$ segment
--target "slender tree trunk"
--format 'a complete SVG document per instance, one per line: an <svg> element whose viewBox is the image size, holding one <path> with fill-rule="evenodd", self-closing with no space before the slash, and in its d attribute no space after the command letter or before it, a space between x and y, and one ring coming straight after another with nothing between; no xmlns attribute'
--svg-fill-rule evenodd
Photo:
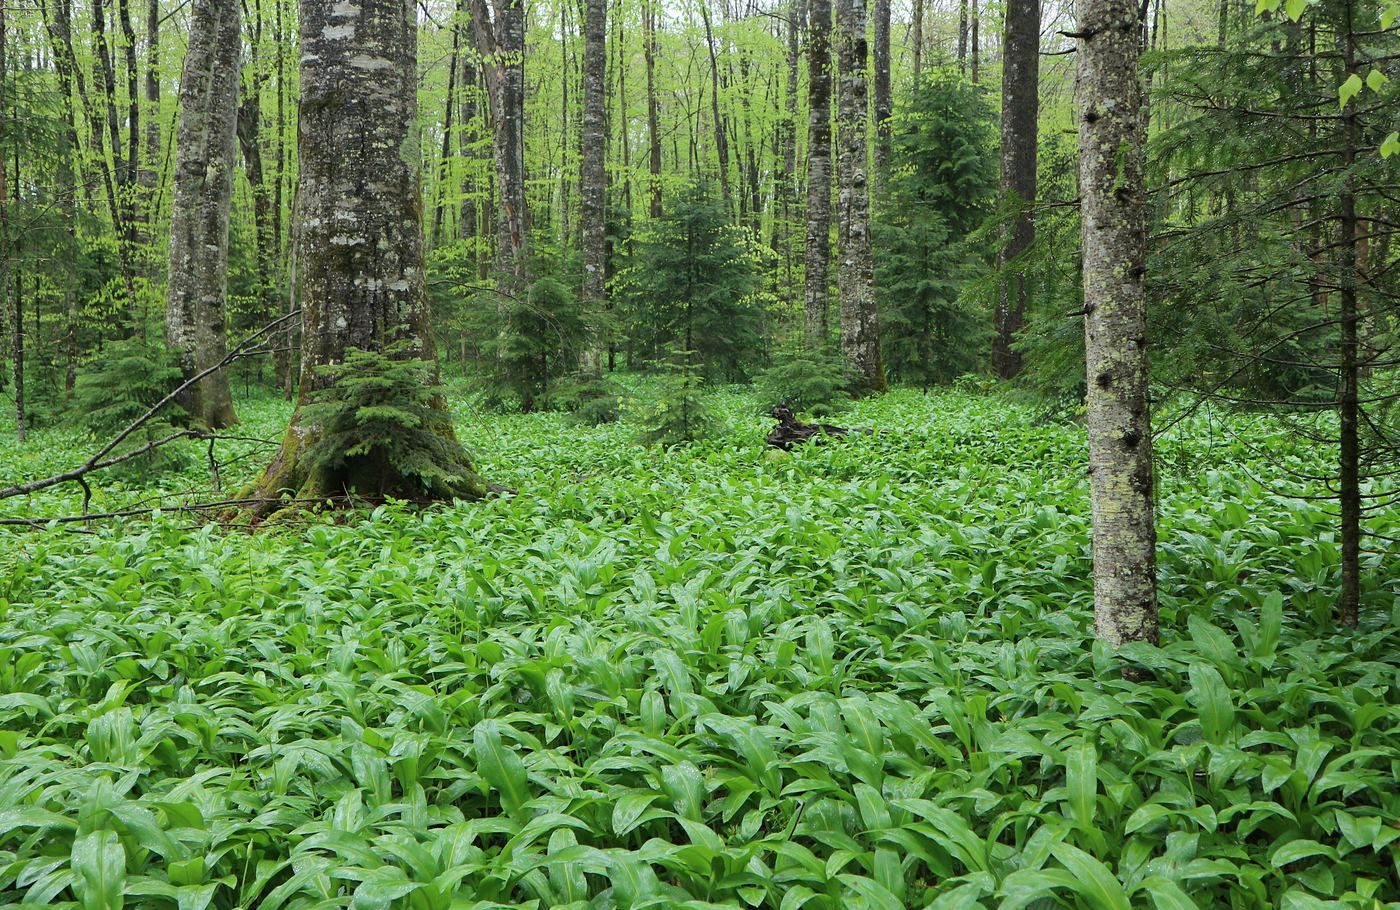
<svg viewBox="0 0 1400 910"><path fill-rule="evenodd" d="M1095 622L1097 636L1115 647L1133 641L1155 642L1158 638L1152 448L1148 387L1145 287L1146 207L1144 180L1145 104L1138 71L1143 25L1137 0L1080 0L1077 55L1080 178L1087 383L1087 414L1093 530Z"/></svg>
<svg viewBox="0 0 1400 910"><path fill-rule="evenodd" d="M241 5L227 0L192 0L189 47L181 80L175 192L173 201L166 334L187 378L221 362L227 354L226 305L229 215L236 158L236 136L241 45ZM191 390L185 407L198 421L218 429L237 423L226 372L220 370L201 380Z"/></svg>
<svg viewBox="0 0 1400 910"><path fill-rule="evenodd" d="M484 63L493 122L493 138L499 194L496 207L498 234L497 262L501 292L513 296L523 290L526 283L526 261L528 253L528 215L525 191L525 173L523 151L525 26L523 0L500 0L495 9L494 21L483 0L472 0L472 22L477 45Z"/></svg>
<svg viewBox="0 0 1400 910"><path fill-rule="evenodd" d="M720 88L717 61L717 52L707 0L702 0L700 7L709 57L712 114L722 196L727 202L731 195L728 169L729 159L728 143L723 119L720 112L719 97Z"/></svg>
<svg viewBox="0 0 1400 910"><path fill-rule="evenodd" d="M286 53L284 37L283 0L274 0L274 24L275 64L277 81L275 123L275 173L273 185L273 224L274 248L277 252L279 289L285 286L285 305L287 314L293 312L295 307L288 253L290 245L284 243L283 217L284 209L284 186L286 179L286 102L287 90ZM285 329L277 335L274 362L279 384L286 400L292 401L296 376L294 357L298 326L290 319Z"/></svg>
<svg viewBox="0 0 1400 910"><path fill-rule="evenodd" d="M810 0L810 18L808 34L809 88L807 195L804 255L805 273L804 311L806 344L811 350L827 345L828 334L831 195L831 62L830 43L832 23L832 0Z"/></svg>
<svg viewBox="0 0 1400 910"><path fill-rule="evenodd" d="M122 34L124 69L128 104L127 121L128 132L126 142L127 158L123 183L127 189L127 223L126 240L132 249L131 256L135 256L146 226L141 222L145 214L139 180L141 141L140 121L142 99L138 89L140 79L137 52L137 44L128 0L116 0L116 8Z"/></svg>
<svg viewBox="0 0 1400 910"><path fill-rule="evenodd" d="M574 69L569 51L569 24L566 17L568 2L560 2L560 72L561 76L560 149L559 189L560 201L560 249L570 249L572 180L570 170L570 131L572 120L570 109L570 77ZM544 221L549 222L548 212Z"/></svg>
<svg viewBox="0 0 1400 910"><path fill-rule="evenodd" d="M802 22L806 16L807 0L791 0L788 19L786 70L783 97L784 116L778 127L776 158L780 170L775 181L775 210L772 234L774 248L781 251L783 269L779 283L781 296L790 301L795 299L795 268L792 236L798 187L797 168L798 94L799 87Z"/></svg>
<svg viewBox="0 0 1400 910"><path fill-rule="evenodd" d="M580 150L580 194L582 258L583 262L582 303L587 318L597 321L606 303L606 213L607 175L605 167L606 135L605 112L606 108L607 0L585 0L583 27L582 96L583 113ZM595 326L583 367L591 371L601 370L605 341Z"/></svg>
<svg viewBox="0 0 1400 910"><path fill-rule="evenodd" d="M646 76L649 187L650 193L650 217L658 218L662 217L662 192L661 179L662 157L659 129L658 101L655 84L655 21L654 0L643 0L642 12L643 20L643 48Z"/></svg>
<svg viewBox="0 0 1400 910"><path fill-rule="evenodd" d="M300 399L281 447L255 491L258 497L274 497L291 489L302 499L338 494L353 481L355 456L347 456L344 465L312 464L307 454L322 432L304 407L312 393L333 381L318 368L342 362L349 348L382 352L399 342L407 343L407 356L433 359L434 345L424 278L423 219L419 196L420 156L403 154L416 140L417 99L416 6L406 0L360 0L356 4L301 0L300 167L296 208L303 331ZM483 491L469 460L457 442L444 401L434 402L441 421L428 428L448 443L437 467L452 474L450 495L478 497ZM395 464L383 463L377 492L445 495L440 486L424 492L422 482L403 475Z"/></svg>
<svg viewBox="0 0 1400 910"><path fill-rule="evenodd" d="M1338 199L1341 242L1338 251L1341 347L1340 354L1339 441L1340 571L1339 623L1345 627L1356 627L1359 621L1362 521L1360 418L1359 376L1361 371L1358 326L1360 319L1357 290L1358 248L1360 244L1353 172L1357 153L1357 101L1351 101L1343 110L1342 137L1343 165L1342 189ZM1345 3L1346 22L1339 39L1343 65L1348 73L1355 72L1356 65L1351 3Z"/></svg>
<svg viewBox="0 0 1400 910"><path fill-rule="evenodd" d="M51 17L46 4L41 3L41 11L52 51L61 99L64 134L62 152L56 159L56 176L59 210L65 232L74 237L77 229L78 183L75 177L74 157L79 153L79 140L74 102L74 83L71 56L66 52L70 41L59 30L59 17L56 13ZM64 346L65 364L64 383L65 401L71 398L76 382L81 322L81 308L74 284L74 277L71 271L61 279L64 302ZM63 19L63 29L67 28L67 15Z"/></svg>
<svg viewBox="0 0 1400 910"><path fill-rule="evenodd" d="M968 0L959 0L959 9L957 43L957 62L959 73L965 73L967 60L969 19L968 14Z"/></svg>
<svg viewBox="0 0 1400 910"><path fill-rule="evenodd" d="M876 198L880 198L880 191L890 159L892 139L891 132L892 105L891 88L891 49L890 45L891 11L891 0L873 0L874 23L873 27L874 109L876 140L874 149Z"/></svg>
<svg viewBox="0 0 1400 910"><path fill-rule="evenodd" d="M913 0L913 20L911 28L912 58L912 64L914 80L917 84L921 76L924 38L924 0Z"/></svg>
<svg viewBox="0 0 1400 910"><path fill-rule="evenodd" d="M480 156L476 143L479 136L477 121L478 75L467 47L467 42L463 42L460 58L460 104L459 155L469 161L461 186L461 201L459 221L459 237L464 240L476 241L478 234L477 187L476 183L477 169L476 163ZM465 0L461 1L458 11L459 22L464 21L468 13Z"/></svg>
<svg viewBox="0 0 1400 910"><path fill-rule="evenodd" d="M633 206L629 100L627 84L628 59L622 0L618 0L614 17L614 43L617 50L617 59L616 63L618 106L616 122L621 154L622 200L623 209L630 214Z"/></svg>
<svg viewBox="0 0 1400 910"><path fill-rule="evenodd" d="M25 341L24 334L24 314L12 239L10 187L5 163L0 158L0 261L0 294L8 290L10 283L5 280L13 268L16 276L6 313L10 324L11 336L10 341L13 370L13 394L15 410L17 440L22 443L26 441L26 424L24 370ZM9 53L9 25L4 7L0 4L0 147L8 141L11 115L8 63Z"/></svg>
<svg viewBox="0 0 1400 910"><path fill-rule="evenodd" d="M974 84L979 84L980 64L980 19L979 0L970 0L970 6L971 10L969 47L970 61L970 81Z"/></svg>
<svg viewBox="0 0 1400 910"><path fill-rule="evenodd" d="M838 235L840 242L838 258L838 284L841 306L841 342L843 356L854 376L858 392L883 392L886 388L874 295L873 268L870 236L867 129L867 45L866 0L837 0L836 11L839 70L838 120L840 125L838 147L839 194Z"/></svg>
<svg viewBox="0 0 1400 910"><path fill-rule="evenodd" d="M1024 324L1026 303L1026 274L1014 261L1034 243L1035 229L1033 210L1036 195L1037 173L1038 78L1040 13L1039 0L1007 0L1003 48L1001 154L1000 187L1004 205L1015 207L1008 224L1003 227L1002 246L998 256L1001 276L996 313L996 335L993 346L993 367L999 378L1014 378L1022 368L1022 356L1012 347Z"/></svg>
<svg viewBox="0 0 1400 910"><path fill-rule="evenodd" d="M140 220L145 224L148 237L154 231L157 214L154 209L162 148L160 117L161 92L160 87L160 0L148 0L146 22L147 51L144 88L146 109L143 159L137 175L140 192Z"/></svg>
<svg viewBox="0 0 1400 910"><path fill-rule="evenodd" d="M450 182L451 154L456 98L458 70L457 61L461 51L461 20L454 19L452 27L452 49L448 67L448 78L440 153L438 163L438 178L434 196L435 200L430 234L432 247L438 246L442 240L442 232L446 206L446 195Z"/></svg>

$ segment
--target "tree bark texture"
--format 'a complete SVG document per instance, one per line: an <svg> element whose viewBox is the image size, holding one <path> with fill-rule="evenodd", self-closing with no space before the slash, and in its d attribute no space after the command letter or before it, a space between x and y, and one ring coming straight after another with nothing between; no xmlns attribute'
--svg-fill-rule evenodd
<svg viewBox="0 0 1400 910"><path fill-rule="evenodd" d="M302 411L312 394L332 381L317 368L340 363L350 348L382 352L395 343L406 342L406 356L431 360L435 352L425 285L423 215L420 194L421 153L417 128L417 24L413 0L301 0L300 167L296 210L303 333L299 403L281 447L257 488L264 497L292 490L304 499L338 493L335 480L298 457L317 438L318 430ZM438 401L442 422L430 428L451 442L458 455L452 467L464 479L456 495L480 496L480 483L456 441L445 402Z"/></svg>
<svg viewBox="0 0 1400 910"><path fill-rule="evenodd" d="M806 221L805 230L805 282L804 305L806 344L810 349L826 345L828 333L832 142L831 137L831 62L830 45L832 22L832 0L810 0L810 16L808 34L809 104Z"/></svg>
<svg viewBox="0 0 1400 910"><path fill-rule="evenodd" d="M874 153L876 182L877 188L884 179L890 158L892 141L891 51L890 42L891 16L891 0L873 0L874 23L873 28L874 45L873 49L874 87L873 107L876 138Z"/></svg>
<svg viewBox="0 0 1400 910"><path fill-rule="evenodd" d="M583 266L582 301L586 313L593 317L601 312L606 297L606 207L607 177L605 169L607 138L605 118L606 92L606 28L607 0L585 0L583 28L581 157L580 162L580 228ZM588 368L601 368L602 338L595 338L589 349Z"/></svg>
<svg viewBox="0 0 1400 910"><path fill-rule="evenodd" d="M1078 27L1077 74L1087 393L1096 635L1115 647L1133 641L1158 640L1152 446L1149 404L1145 297L1146 211L1144 180L1145 101L1137 69L1143 40L1140 10L1135 0L1082 0Z"/></svg>
<svg viewBox="0 0 1400 910"><path fill-rule="evenodd" d="M868 117L866 0L836 0L839 73L838 117L839 125L838 159L839 181L838 237L840 241L838 268L842 354L852 372L857 392L883 392L886 388L875 305L869 207L867 128Z"/></svg>
<svg viewBox="0 0 1400 910"><path fill-rule="evenodd" d="M241 46L241 6L236 0L193 0L189 44L180 86L176 173L172 216L166 324L166 337L187 378L221 362L227 353L226 316L229 217L236 157L236 132ZM216 371L192 387L185 406L195 419L216 429L237 423L226 372Z"/></svg>
<svg viewBox="0 0 1400 910"><path fill-rule="evenodd" d="M1035 233L1033 210L1037 189L1038 92L1040 0L1007 0L1003 49L1000 188L1004 206L1013 208L1009 223L1004 225L998 264L1001 275L996 312L996 334L993 345L993 368L1000 379L1014 378L1022 368L1022 355L1013 348L1017 335L1024 326L1026 302L1026 275L1014 262L1033 244Z"/></svg>

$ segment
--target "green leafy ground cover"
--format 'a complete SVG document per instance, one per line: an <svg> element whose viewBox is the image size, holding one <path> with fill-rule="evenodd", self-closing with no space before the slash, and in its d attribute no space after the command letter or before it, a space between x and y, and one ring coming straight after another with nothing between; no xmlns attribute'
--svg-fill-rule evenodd
<svg viewBox="0 0 1400 910"><path fill-rule="evenodd" d="M491 418L454 399L485 478L521 489L520 497L414 513L388 506L352 519L257 534L190 528L184 514L94 527L95 534L6 532L0 550L0 905L171 908L773 907L779 910L926 907L1376 907L1400 903L1400 564L1393 541L1369 555L1362 630L1336 635L1329 623L1336 559L1326 507L1277 478L1276 459L1314 468L1319 454L1239 422L1189 420L1161 441L1163 647L1133 652L1154 678L1130 683L1092 642L1083 435L995 399L902 392L856 406L841 422L893 431L783 456L765 451L753 402L736 394L720 399L730 434L680 451L639 448L627 424L582 430L551 414ZM56 429L3 452L5 481L72 465L89 443ZM244 403L242 433L275 438L287 411L276 401ZM8 502L7 514L65 515L77 502L69 490ZM153 483L102 486L93 508L121 508L151 494ZM184 471L158 481L166 492L208 483L195 448ZM230 486L267 457L248 443L249 457L224 468ZM1394 512L1374 515L1373 530L1400 538Z"/></svg>

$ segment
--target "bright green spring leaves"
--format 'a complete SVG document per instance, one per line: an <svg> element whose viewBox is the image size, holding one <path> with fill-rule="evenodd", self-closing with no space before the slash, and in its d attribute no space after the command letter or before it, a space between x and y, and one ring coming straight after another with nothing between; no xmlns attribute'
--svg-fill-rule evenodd
<svg viewBox="0 0 1400 910"><path fill-rule="evenodd" d="M477 444L483 475L522 489L519 497L416 514L386 508L353 523L255 535L183 530L181 517L88 535L11 538L0 602L0 903L100 908L644 908L1019 908L1360 907L1398 900L1400 692L1391 608L1395 553L1370 559L1363 631L1333 638L1327 626L1336 561L1323 508L1270 494L1242 478L1248 447L1204 432L1161 440L1164 648L1131 655L1157 676L1153 685L1124 682L1088 636L1088 547L1081 437L993 401L899 393L854 407L849 423L895 430L769 459L758 441L768 424L737 396L717 401L735 436L678 450L639 448L626 424L579 431L552 414L468 419L458 429ZM1377 515L1376 530L1397 537L1393 518Z"/></svg>

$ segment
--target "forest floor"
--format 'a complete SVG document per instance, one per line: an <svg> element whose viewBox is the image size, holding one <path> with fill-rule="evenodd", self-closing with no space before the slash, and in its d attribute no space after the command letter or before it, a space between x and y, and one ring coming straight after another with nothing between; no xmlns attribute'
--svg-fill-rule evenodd
<svg viewBox="0 0 1400 910"><path fill-rule="evenodd" d="M730 430L719 440L664 452L635 445L628 424L580 430L554 414L484 416L454 394L460 429L486 476L520 495L417 512L397 506L254 534L203 527L179 512L59 530L0 530L0 906L73 902L90 907L313 907L768 907L777 908L1024 907L1052 895L1072 908L1372 906L1400 900L1400 542L1379 537L1367 558L1362 629L1338 633L1331 620L1337 559L1328 506L1308 483L1279 480L1279 464L1318 474L1320 452L1244 418L1190 417L1158 440L1163 646L1130 650L1151 679L1128 683L1092 637L1084 432L998 398L902 391L854 407L836 422L892 430L783 454L762 445L770 420L741 392L718 396ZM0 448L0 483L38 476L78 464L94 443L54 428ZM185 467L155 480L101 478L92 509L121 509L161 491L210 498L202 448L190 447ZM276 440L288 413L282 401L243 400L241 434ZM75 489L0 502L3 516L58 516L78 510ZM226 490L253 475L270 450L238 442L221 471ZM1371 530L1400 539L1400 509L1372 514Z"/></svg>

